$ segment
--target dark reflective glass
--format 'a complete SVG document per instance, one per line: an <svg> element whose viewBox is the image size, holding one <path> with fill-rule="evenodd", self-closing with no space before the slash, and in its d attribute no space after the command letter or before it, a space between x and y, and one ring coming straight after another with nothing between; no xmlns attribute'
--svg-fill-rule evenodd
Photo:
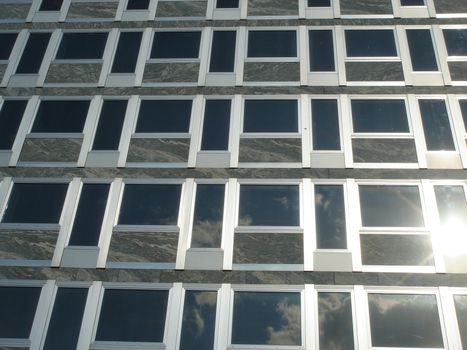
<svg viewBox="0 0 467 350"><path fill-rule="evenodd" d="M443 29L443 33L448 53L448 55L453 56L467 56L467 29Z"/></svg>
<svg viewBox="0 0 467 350"><path fill-rule="evenodd" d="M436 185L434 187L439 216L442 224L448 224L453 222L455 223L459 222L463 224L467 224L467 204L463 186L456 186Z"/></svg>
<svg viewBox="0 0 467 350"><path fill-rule="evenodd" d="M39 11L60 11L60 10L62 6L63 0L42 0L41 4L39 8Z"/></svg>
<svg viewBox="0 0 467 350"><path fill-rule="evenodd" d="M41 291L41 287L0 287L0 338L13 338L28 339L29 337L39 298Z"/></svg>
<svg viewBox="0 0 467 350"><path fill-rule="evenodd" d="M318 308L319 330L319 350L354 350L354 344L351 295L352 294L344 292L318 292Z"/></svg>
<svg viewBox="0 0 467 350"><path fill-rule="evenodd" d="M216 5L217 8L238 8L239 6L239 0L217 0Z"/></svg>
<svg viewBox="0 0 467 350"><path fill-rule="evenodd" d="M183 316L180 345L179 350L214 350L214 345L215 324L216 316L217 292L213 291L186 291L183 312Z"/></svg>
<svg viewBox="0 0 467 350"><path fill-rule="evenodd" d="M424 6L424 0L401 0L401 6Z"/></svg>
<svg viewBox="0 0 467 350"><path fill-rule="evenodd" d="M236 292L234 296L232 335L232 344L276 345L301 345L301 305L299 293L249 292Z"/></svg>
<svg viewBox="0 0 467 350"><path fill-rule="evenodd" d="M140 106L136 130L137 133L149 132L156 133L188 133L190 124L192 104L192 100L142 100Z"/></svg>
<svg viewBox="0 0 467 350"><path fill-rule="evenodd" d="M193 222L191 247L197 248L201 247L206 248L221 248L224 203L225 185L221 184L217 185L213 184L197 184L195 207Z"/></svg>
<svg viewBox="0 0 467 350"><path fill-rule="evenodd" d="M143 290L105 289L96 335L96 341L116 341L139 342L163 342L168 296L168 291L164 290Z"/></svg>
<svg viewBox="0 0 467 350"><path fill-rule="evenodd" d="M331 5L331 0L308 0L308 7L330 7Z"/></svg>
<svg viewBox="0 0 467 350"><path fill-rule="evenodd" d="M309 46L310 68L311 71L335 71L334 52L333 38L333 34L332 30L309 30Z"/></svg>
<svg viewBox="0 0 467 350"><path fill-rule="evenodd" d="M88 292L88 288L58 288L44 345L43 350L52 350L75 349L78 341L80 331Z"/></svg>
<svg viewBox="0 0 467 350"><path fill-rule="evenodd" d="M338 114L337 100L328 99L324 100L317 100L313 99L311 103L312 111L312 126L313 148L315 150L341 150L340 142L340 138Z"/></svg>
<svg viewBox="0 0 467 350"><path fill-rule="evenodd" d="M27 104L27 100L5 100L1 106L0 113L0 150L10 150L12 147L19 127Z"/></svg>
<svg viewBox="0 0 467 350"><path fill-rule="evenodd" d="M32 132L59 133L82 133L86 119L90 103L90 101L81 101L69 100L67 101L61 100L55 101L41 101L32 128Z"/></svg>
<svg viewBox="0 0 467 350"><path fill-rule="evenodd" d="M245 100L243 128L243 132L261 132L265 133L269 132L273 133L278 132L298 132L298 105L297 100Z"/></svg>
<svg viewBox="0 0 467 350"><path fill-rule="evenodd" d="M239 217L238 224L241 226L299 226L299 187L296 185L242 185L240 188L240 196Z"/></svg>
<svg viewBox="0 0 467 350"><path fill-rule="evenodd" d="M99 239L105 210L110 186L109 184L83 184L71 234L69 245L74 246L97 246Z"/></svg>
<svg viewBox="0 0 467 350"><path fill-rule="evenodd" d="M463 120L464 124L464 129L467 133L467 100L460 100L459 102L461 110Z"/></svg>
<svg viewBox="0 0 467 350"><path fill-rule="evenodd" d="M150 1L151 0L128 0L127 6L126 9L129 10L143 10L148 9Z"/></svg>
<svg viewBox="0 0 467 350"><path fill-rule="evenodd" d="M127 106L127 100L105 100L102 107L92 149L95 150L118 150Z"/></svg>
<svg viewBox="0 0 467 350"><path fill-rule="evenodd" d="M455 150L455 147L450 125L448 113L446 108L446 104L444 100L419 100L419 104L427 149L429 151L451 151Z"/></svg>
<svg viewBox="0 0 467 350"><path fill-rule="evenodd" d="M458 324L463 348L466 349L467 347L467 295L455 295L454 298L455 305Z"/></svg>
<svg viewBox="0 0 467 350"><path fill-rule="evenodd" d="M409 29L411 30L406 30L410 53L412 65L414 71L438 71L438 67L430 30L428 29Z"/></svg>
<svg viewBox="0 0 467 350"><path fill-rule="evenodd" d="M353 128L354 132L373 133L383 132L394 133L406 133L410 131L409 128L406 107L404 100L352 100L351 103Z"/></svg>
<svg viewBox="0 0 467 350"><path fill-rule="evenodd" d="M97 32L93 33L64 33L55 59L101 59L106 45L108 34L107 32Z"/></svg>
<svg viewBox="0 0 467 350"><path fill-rule="evenodd" d="M422 348L444 348L437 305L436 296L430 295L377 294L368 294L372 347Z"/></svg>
<svg viewBox="0 0 467 350"><path fill-rule="evenodd" d="M150 58L198 58L200 45L201 33L200 31L187 32L177 31L175 32L157 32L154 34L154 38Z"/></svg>
<svg viewBox="0 0 467 350"><path fill-rule="evenodd" d="M297 57L297 44L296 31L288 30L277 31L277 30L270 31L260 30L250 30L248 36L248 57Z"/></svg>
<svg viewBox="0 0 467 350"><path fill-rule="evenodd" d="M120 35L114 59L111 71L111 73L134 73L137 62L139 52L141 44L142 32L122 32Z"/></svg>
<svg viewBox="0 0 467 350"><path fill-rule="evenodd" d="M236 31L213 31L210 65L209 72L233 72L234 70L235 59L236 37Z"/></svg>
<svg viewBox="0 0 467 350"><path fill-rule="evenodd" d="M144 184L126 184L122 200L118 224L141 225L177 225L178 214L180 202L181 185Z"/></svg>
<svg viewBox="0 0 467 350"><path fill-rule="evenodd" d="M34 74L38 73L52 33L31 33L28 38L27 42L16 70L16 74Z"/></svg>
<svg viewBox="0 0 467 350"><path fill-rule="evenodd" d="M347 57L397 57L397 52L393 30L345 30L346 47Z"/></svg>
<svg viewBox="0 0 467 350"><path fill-rule="evenodd" d="M347 249L346 234L346 227L345 210L343 186L341 185L315 185L315 213L316 223L317 245L317 249Z"/></svg>
<svg viewBox="0 0 467 350"><path fill-rule="evenodd" d="M419 190L417 186L370 185L359 185L362 221L363 227L419 227L424 226L424 222L420 198Z"/></svg>
<svg viewBox="0 0 467 350"><path fill-rule="evenodd" d="M0 60L8 60L10 56L18 34L16 33L0 33Z"/></svg>
<svg viewBox="0 0 467 350"><path fill-rule="evenodd" d="M228 150L230 126L231 100L207 100L206 102L204 115L202 139L201 150Z"/></svg>
<svg viewBox="0 0 467 350"><path fill-rule="evenodd" d="M66 194L68 188L68 184L22 183L15 183L11 192L6 210L3 217L2 221L6 223L58 223L60 218Z"/></svg>

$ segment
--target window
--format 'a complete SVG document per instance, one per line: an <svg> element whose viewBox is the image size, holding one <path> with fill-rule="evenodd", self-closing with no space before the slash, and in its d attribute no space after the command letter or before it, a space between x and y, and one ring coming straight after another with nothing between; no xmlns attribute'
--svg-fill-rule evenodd
<svg viewBox="0 0 467 350"><path fill-rule="evenodd" d="M0 47L2 48L0 51L0 60L8 60L10 56L18 34L16 33L0 33Z"/></svg>
<svg viewBox="0 0 467 350"><path fill-rule="evenodd" d="M12 147L24 113L27 104L27 100L5 100L1 106L0 113L0 150L10 150Z"/></svg>
<svg viewBox="0 0 467 350"><path fill-rule="evenodd" d="M205 106L202 135L201 150L207 151L218 150L228 150L230 126L231 104L231 100L207 100Z"/></svg>
<svg viewBox="0 0 467 350"><path fill-rule="evenodd" d="M147 10L149 6L150 0L126 0L128 1L127 4L126 9L129 10Z"/></svg>
<svg viewBox="0 0 467 350"><path fill-rule="evenodd" d="M427 149L429 151L455 151L455 146L452 134L448 112L446 106L445 100L424 100L419 100L419 104Z"/></svg>
<svg viewBox="0 0 467 350"><path fill-rule="evenodd" d="M92 150L118 150L127 107L127 100L105 100L103 103L93 143Z"/></svg>
<svg viewBox="0 0 467 350"><path fill-rule="evenodd" d="M335 70L334 50L333 35L333 30L309 30L309 44L310 72L319 71L334 72Z"/></svg>
<svg viewBox="0 0 467 350"><path fill-rule="evenodd" d="M331 5L331 0L307 0L307 6L310 7L330 7Z"/></svg>
<svg viewBox="0 0 467 350"><path fill-rule="evenodd" d="M409 29L411 30L406 30L410 53L411 60L413 71L438 71L438 66L437 61L430 30L428 29Z"/></svg>
<svg viewBox="0 0 467 350"><path fill-rule="evenodd" d="M142 32L121 32L119 38L111 70L111 73L134 73L136 67L142 36Z"/></svg>
<svg viewBox="0 0 467 350"><path fill-rule="evenodd" d="M239 0L216 0L216 8L238 8L239 6Z"/></svg>
<svg viewBox="0 0 467 350"><path fill-rule="evenodd" d="M362 57L398 57L394 34L394 30L346 30L345 33L346 49L347 57L353 57L357 58Z"/></svg>
<svg viewBox="0 0 467 350"><path fill-rule="evenodd" d="M212 40L211 55L210 61L209 72L234 72L235 59L236 37L236 31L214 31Z"/></svg>
<svg viewBox="0 0 467 350"><path fill-rule="evenodd" d="M52 33L30 33L27 41L22 53L22 55L18 65L16 69L16 74L37 74L42 64L43 58L47 48Z"/></svg>
<svg viewBox="0 0 467 350"><path fill-rule="evenodd" d="M443 33L449 57L450 56L467 56L467 29L443 29Z"/></svg>
<svg viewBox="0 0 467 350"><path fill-rule="evenodd" d="M298 132L298 104L297 100L257 100L249 99L245 101L243 127L243 132L248 133L258 132L265 133L284 133L289 132L294 133Z"/></svg>
<svg viewBox="0 0 467 350"><path fill-rule="evenodd" d="M464 124L464 131L467 132L467 100L459 100L460 108L461 108L461 112Z"/></svg>
<svg viewBox="0 0 467 350"><path fill-rule="evenodd" d="M31 132L36 133L82 133L86 119L90 103L90 101L68 100L62 100L46 101L42 100L40 104L33 124Z"/></svg>
<svg viewBox="0 0 467 350"><path fill-rule="evenodd" d="M136 133L188 133L190 129L190 124L192 104L192 100L141 100L136 129Z"/></svg>
<svg viewBox="0 0 467 350"><path fill-rule="evenodd" d="M42 0L41 4L39 8L39 11L60 11L62 6L63 0Z"/></svg>
<svg viewBox="0 0 467 350"><path fill-rule="evenodd" d="M248 35L248 44L247 55L249 58L274 57L297 57L297 45L296 30L285 30L281 31L273 30L249 30Z"/></svg>
<svg viewBox="0 0 467 350"><path fill-rule="evenodd" d="M159 59L175 58L188 59L198 59L199 54L201 35L200 31L189 32L177 31L175 32L155 32L150 58Z"/></svg>
<svg viewBox="0 0 467 350"><path fill-rule="evenodd" d="M454 300L459 330L461 336L461 340L463 348L467 348L467 295L454 295Z"/></svg>
<svg viewBox="0 0 467 350"><path fill-rule="evenodd" d="M367 133L406 133L410 132L407 116L405 101L403 100L368 100L352 99L351 104L353 128L354 132Z"/></svg>
<svg viewBox="0 0 467 350"><path fill-rule="evenodd" d="M456 186L444 185L435 185L434 188L438 210L440 221L442 225L446 225L467 224L467 205L464 187L460 185Z"/></svg>
<svg viewBox="0 0 467 350"><path fill-rule="evenodd" d="M71 32L67 32L63 34L59 48L55 59L102 59L107 40L108 32L87 33L79 32L80 33Z"/></svg>
<svg viewBox="0 0 467 350"><path fill-rule="evenodd" d="M313 99L311 103L312 113L312 128L313 150L341 150L339 124L339 120L337 100L333 99L325 99L321 100L317 99Z"/></svg>
<svg viewBox="0 0 467 350"><path fill-rule="evenodd" d="M424 0L401 0L401 6L425 6Z"/></svg>

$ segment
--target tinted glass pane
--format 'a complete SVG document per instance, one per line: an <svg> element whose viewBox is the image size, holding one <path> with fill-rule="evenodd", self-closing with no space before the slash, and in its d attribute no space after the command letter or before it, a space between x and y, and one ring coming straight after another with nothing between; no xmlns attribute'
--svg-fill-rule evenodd
<svg viewBox="0 0 467 350"><path fill-rule="evenodd" d="M346 236L346 228L345 209L343 187L342 185L315 185L315 213L316 223L317 245L318 249L347 249Z"/></svg>
<svg viewBox="0 0 467 350"><path fill-rule="evenodd" d="M68 186L68 184L50 184L38 183L34 184L20 183L15 183L11 192L8 203L2 222L11 223L58 223L60 218L61 213Z"/></svg>
<svg viewBox="0 0 467 350"><path fill-rule="evenodd" d="M40 105L35 118L32 129L32 132L38 132L63 133L67 132L72 133L82 133L90 104L90 101L41 101Z"/></svg>
<svg viewBox="0 0 467 350"><path fill-rule="evenodd" d="M462 345L464 349L467 348L467 295L455 295L454 298L458 324L461 337Z"/></svg>
<svg viewBox="0 0 467 350"><path fill-rule="evenodd" d="M374 185L359 185L362 220L363 227L419 227L424 226L424 222L418 186L396 186Z"/></svg>
<svg viewBox="0 0 467 350"><path fill-rule="evenodd" d="M463 56L467 55L467 29L444 29L443 32L448 53L448 55L453 56Z"/></svg>
<svg viewBox="0 0 467 350"><path fill-rule="evenodd" d="M190 120L191 116L192 100L144 100L141 101L137 124L136 128L136 132L170 133L173 132L185 133L189 132Z"/></svg>
<svg viewBox="0 0 467 350"><path fill-rule="evenodd" d="M243 128L243 132L298 132L298 105L297 100L245 100Z"/></svg>
<svg viewBox="0 0 467 350"><path fill-rule="evenodd" d="M109 184L83 184L71 234L69 245L80 246L97 246L99 239L101 229L110 186Z"/></svg>
<svg viewBox="0 0 467 350"><path fill-rule="evenodd" d="M119 220L119 224L142 225L177 225L178 214L180 202L181 185L136 184L127 184L125 187L121 205Z"/></svg>
<svg viewBox="0 0 467 350"><path fill-rule="evenodd" d="M459 102L461 110L463 120L464 124L464 129L466 133L467 131L467 100L460 100Z"/></svg>
<svg viewBox="0 0 467 350"><path fill-rule="evenodd" d="M438 67L435 53L430 30L426 29L416 29L412 30L406 30L410 52L412 65L414 71L438 71Z"/></svg>
<svg viewBox="0 0 467 350"><path fill-rule="evenodd" d="M148 9L150 1L151 0L128 0L127 6L127 10L141 10Z"/></svg>
<svg viewBox="0 0 467 350"><path fill-rule="evenodd" d="M38 73L46 50L50 39L51 33L31 33L28 38L26 45L24 49L16 71L16 73L21 74L34 74Z"/></svg>
<svg viewBox="0 0 467 350"><path fill-rule="evenodd" d="M330 7L331 5L331 0L308 0L308 7Z"/></svg>
<svg viewBox="0 0 467 350"><path fill-rule="evenodd" d="M401 5L404 6L424 6L424 0L401 0Z"/></svg>
<svg viewBox="0 0 467 350"><path fill-rule="evenodd" d="M179 350L214 350L214 340L216 313L217 292L191 291L186 291L183 313L183 319L180 344Z"/></svg>
<svg viewBox="0 0 467 350"><path fill-rule="evenodd" d="M455 150L455 147L448 115L445 102L444 100L419 100L419 104L427 149L429 151L437 151L446 150L450 151Z"/></svg>
<svg viewBox="0 0 467 350"><path fill-rule="evenodd" d="M105 289L99 320L96 336L96 340L109 341L157 342L163 342L168 295L168 291L162 290L119 290Z"/></svg>
<svg viewBox="0 0 467 350"><path fill-rule="evenodd" d="M232 333L232 344L251 344L274 345L301 345L301 306L299 293L248 292L236 292L234 296Z"/></svg>
<svg viewBox="0 0 467 350"><path fill-rule="evenodd" d="M101 59L104 51L107 39L108 33L104 32L100 32L98 33L64 33L56 56L57 59Z"/></svg>
<svg viewBox="0 0 467 350"><path fill-rule="evenodd" d="M17 37L17 33L0 33L0 60L8 60L9 58L14 45Z"/></svg>
<svg viewBox="0 0 467 350"><path fill-rule="evenodd" d="M434 187L439 216L442 224L458 223L467 224L467 205L464 190L462 186L444 186L438 185Z"/></svg>
<svg viewBox="0 0 467 350"><path fill-rule="evenodd" d="M354 350L354 345L352 312L351 293L342 293L320 292L318 295L318 308L319 330L319 350Z"/></svg>
<svg viewBox="0 0 467 350"><path fill-rule="evenodd" d="M405 133L410 131L409 128L407 116L406 107L404 100L352 100L351 103L353 128L355 132L365 132L369 133L374 132L382 132Z"/></svg>
<svg viewBox="0 0 467 350"><path fill-rule="evenodd" d="M372 346L377 347L396 347L419 348L444 348L436 299L434 295L373 294L368 294Z"/></svg>
<svg viewBox="0 0 467 350"><path fill-rule="evenodd" d="M204 116L201 150L228 150L230 126L231 100L208 100L206 102Z"/></svg>
<svg viewBox="0 0 467 350"><path fill-rule="evenodd" d="M345 30L346 47L347 57L397 57L397 52L393 30Z"/></svg>
<svg viewBox="0 0 467 350"><path fill-rule="evenodd" d="M333 36L332 30L313 30L309 32L309 44L310 66L310 71L335 71L334 55Z"/></svg>
<svg viewBox="0 0 467 350"><path fill-rule="evenodd" d="M239 226L299 226L299 187L295 185L242 185L240 189Z"/></svg>
<svg viewBox="0 0 467 350"><path fill-rule="evenodd" d="M52 350L75 349L78 341L88 290L87 288L58 288L44 346L43 350Z"/></svg>
<svg viewBox="0 0 467 350"><path fill-rule="evenodd" d="M250 30L248 36L248 57L296 57L297 55L296 31L264 31Z"/></svg>
<svg viewBox="0 0 467 350"><path fill-rule="evenodd" d="M213 35L211 52L210 65L209 72L233 72L234 70L235 57L236 37L236 31L214 31Z"/></svg>
<svg viewBox="0 0 467 350"><path fill-rule="evenodd" d="M120 35L114 59L111 72L114 73L133 73L135 70L141 42L142 32L124 32L120 34Z"/></svg>
<svg viewBox="0 0 467 350"><path fill-rule="evenodd" d="M0 287L0 338L18 338L25 339L29 338L30 333L35 313L41 290L39 287Z"/></svg>
<svg viewBox="0 0 467 350"><path fill-rule="evenodd" d="M127 105L127 100L105 100L103 103L95 136L92 149L95 150L117 150L119 146L121 134L123 126Z"/></svg>
<svg viewBox="0 0 467 350"><path fill-rule="evenodd" d="M341 150L340 141L337 100L317 100L313 99L311 104L312 108L312 125L313 147L314 150Z"/></svg>
<svg viewBox="0 0 467 350"><path fill-rule="evenodd" d="M63 1L64 0L42 0L41 4L39 8L39 11L60 11Z"/></svg>
<svg viewBox="0 0 467 350"><path fill-rule="evenodd" d="M193 222L191 247L217 248L221 248L222 230L224 204L225 185L221 184L217 185L205 184L198 184L196 191L196 198Z"/></svg>
<svg viewBox="0 0 467 350"><path fill-rule="evenodd" d="M184 32L179 31L175 32L156 32L154 35L154 39L150 57L153 58L198 58L200 45L201 33L200 31L192 32Z"/></svg>
<svg viewBox="0 0 467 350"><path fill-rule="evenodd" d="M219 8L238 8L239 6L239 0L217 0L216 7Z"/></svg>
<svg viewBox="0 0 467 350"><path fill-rule="evenodd" d="M6 100L2 105L0 111L0 149L5 150L10 150L13 144L27 104L27 100Z"/></svg>

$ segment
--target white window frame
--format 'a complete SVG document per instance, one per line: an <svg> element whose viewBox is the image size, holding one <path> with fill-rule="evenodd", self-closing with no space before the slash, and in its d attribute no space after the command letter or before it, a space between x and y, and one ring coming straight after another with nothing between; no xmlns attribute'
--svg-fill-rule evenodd
<svg viewBox="0 0 467 350"><path fill-rule="evenodd" d="M209 19L218 20L235 20L246 19L247 15L247 0L239 0L239 8L217 8L217 0L207 0L207 14L206 19L211 20Z"/></svg>
<svg viewBox="0 0 467 350"><path fill-rule="evenodd" d="M154 20L157 8L158 0L150 0L149 4L148 9L142 10L127 10L128 0L120 0L118 6L115 17L115 21L147 21Z"/></svg>
<svg viewBox="0 0 467 350"><path fill-rule="evenodd" d="M299 54L300 50L300 46L299 33L298 27L294 26L272 27L268 27L247 27L246 33L245 52L244 61L245 63L256 62L299 62L300 60ZM287 57L271 57L267 56L259 57L248 57L248 51L249 35L250 31L263 31L261 32L270 31L276 31L287 32L294 31L296 35L296 40L297 50L295 56Z"/></svg>
<svg viewBox="0 0 467 350"><path fill-rule="evenodd" d="M467 95L456 95L448 94L448 99L449 107L452 113L451 115L454 126L454 131L456 140L458 145L463 166L463 168L467 168L467 125L465 125L460 104L461 101L467 101Z"/></svg>
<svg viewBox="0 0 467 350"><path fill-rule="evenodd" d="M306 61L307 77L308 85L325 86L338 86L340 81L339 74L340 76L339 67L339 61L338 57L339 52L337 43L336 32L336 26L321 26L317 27L313 26L307 26L306 29L306 38L305 42L306 52ZM334 62L335 67L334 71L311 71L310 62L310 52L309 39L310 31L320 31L323 30L332 31Z"/></svg>
<svg viewBox="0 0 467 350"><path fill-rule="evenodd" d="M467 56L450 56L448 53L447 46L444 37L443 30L455 29L453 30L459 29L467 31L467 25L433 25L433 31L435 42L435 46L437 49L440 61L441 70L444 72L445 80L445 85L462 86L467 86L467 80L452 80L448 64L450 62L467 62ZM439 15L436 16L439 17Z"/></svg>
<svg viewBox="0 0 467 350"><path fill-rule="evenodd" d="M392 0L392 5L395 18L421 18L434 17L436 16L436 12L433 0L424 0L424 5L410 6L403 6L400 0Z"/></svg>
<svg viewBox="0 0 467 350"><path fill-rule="evenodd" d="M30 10L26 19L26 22L64 22L68 12L72 0L63 0L62 6L61 6L60 10L56 11L39 11L41 5L43 0L33 0Z"/></svg>
<svg viewBox="0 0 467 350"><path fill-rule="evenodd" d="M457 311L454 300L454 296L458 295L461 296L467 296L467 289L463 288L447 287L440 287L440 295L444 312L444 321L446 325L446 330L449 346L449 348L456 349L454 348L462 349L462 342L460 330L458 322Z"/></svg>
<svg viewBox="0 0 467 350"><path fill-rule="evenodd" d="M340 18L340 0L330 0L330 5L332 6L326 7L308 7L308 0L299 0L300 18L312 19L315 18L330 18L328 19L336 18Z"/></svg>

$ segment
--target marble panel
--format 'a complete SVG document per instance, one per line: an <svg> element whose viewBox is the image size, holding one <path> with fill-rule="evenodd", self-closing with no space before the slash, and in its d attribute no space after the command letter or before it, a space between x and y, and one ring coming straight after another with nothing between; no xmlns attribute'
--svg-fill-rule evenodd
<svg viewBox="0 0 467 350"><path fill-rule="evenodd" d="M414 139L352 139L352 145L354 162L368 163L417 163L417 154Z"/></svg>
<svg viewBox="0 0 467 350"><path fill-rule="evenodd" d="M401 62L346 62L346 73L347 81L404 81L404 77L403 70Z"/></svg>
<svg viewBox="0 0 467 350"><path fill-rule="evenodd" d="M31 260L51 260L53 256L54 251L58 235L58 231L39 231L1 230L0 233L0 259Z"/></svg>
<svg viewBox="0 0 467 350"><path fill-rule="evenodd" d="M23 3L19 4L11 3L0 3L0 20L13 20L24 21L28 14L31 4L29 3Z"/></svg>
<svg viewBox="0 0 467 350"><path fill-rule="evenodd" d="M233 262L247 264L303 264L303 235L300 233L296 234L286 233L235 233L234 238L234 245Z"/></svg>
<svg viewBox="0 0 467 350"><path fill-rule="evenodd" d="M248 16L298 16L298 0L290 0L286 1L282 0L248 0Z"/></svg>
<svg viewBox="0 0 467 350"><path fill-rule="evenodd" d="M297 138L251 138L247 138L243 139L240 139L239 156L239 162L301 162L302 158L301 139Z"/></svg>
<svg viewBox="0 0 467 350"><path fill-rule="evenodd" d="M67 20L95 19L114 19L118 5L118 1L114 2L72 2L68 11Z"/></svg>
<svg viewBox="0 0 467 350"><path fill-rule="evenodd" d="M97 84L98 82L102 67L102 63L75 63L71 64L63 63L52 63L49 68L46 78L45 83L92 83Z"/></svg>
<svg viewBox="0 0 467 350"><path fill-rule="evenodd" d="M179 82L197 82L199 73L199 63L147 63L145 67L143 78L143 83L156 83Z"/></svg>
<svg viewBox="0 0 467 350"><path fill-rule="evenodd" d="M244 65L244 81L249 82L268 82L277 81L281 82L296 81L300 81L300 66L299 62L246 62Z"/></svg>
<svg viewBox="0 0 467 350"><path fill-rule="evenodd" d="M467 81L467 62L461 61L457 62L448 62L449 69L452 81Z"/></svg>
<svg viewBox="0 0 467 350"><path fill-rule="evenodd" d="M206 17L207 1L159 1L157 6L156 17Z"/></svg>
<svg viewBox="0 0 467 350"><path fill-rule="evenodd" d="M463 13L467 13L467 2L464 0L434 0L435 7L438 14L450 14Z"/></svg>
<svg viewBox="0 0 467 350"><path fill-rule="evenodd" d="M45 162L76 162L78 159L82 144L82 138L26 138L20 154L19 161L30 162L36 161Z"/></svg>
<svg viewBox="0 0 467 350"><path fill-rule="evenodd" d="M391 0L367 0L363 1L349 0L340 0L340 9L342 15L367 15L369 14L374 15L378 15L393 14L393 12Z"/></svg>
<svg viewBox="0 0 467 350"><path fill-rule="evenodd" d="M128 162L171 162L175 163L180 162L187 162L188 158L190 143L190 139L174 138L150 138L146 139L138 138L132 138L130 144L127 159Z"/></svg>
<svg viewBox="0 0 467 350"><path fill-rule="evenodd" d="M158 262L171 263L175 262L176 258L179 233L155 232L113 232L108 255L108 261L117 262L139 262L154 263Z"/></svg>

